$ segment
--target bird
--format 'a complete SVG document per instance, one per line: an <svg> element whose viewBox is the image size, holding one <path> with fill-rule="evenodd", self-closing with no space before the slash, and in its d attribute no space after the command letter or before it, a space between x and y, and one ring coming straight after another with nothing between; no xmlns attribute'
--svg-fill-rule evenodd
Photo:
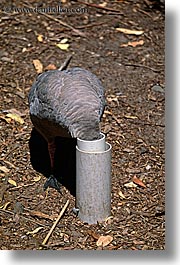
<svg viewBox="0 0 180 265"><path fill-rule="evenodd" d="M28 95L30 118L34 127L44 138L47 141L51 167L51 173L44 186L45 191L48 187L52 187L59 191L60 191L60 186L53 174L54 164L54 156L56 148L55 143L56 136L72 138L80 138L84 140L95 140L100 138L100 124L105 106L105 90L101 82L95 74L83 68L77 67L67 68L68 65L71 58L71 55L59 69L46 71L40 74L33 83Z"/></svg>

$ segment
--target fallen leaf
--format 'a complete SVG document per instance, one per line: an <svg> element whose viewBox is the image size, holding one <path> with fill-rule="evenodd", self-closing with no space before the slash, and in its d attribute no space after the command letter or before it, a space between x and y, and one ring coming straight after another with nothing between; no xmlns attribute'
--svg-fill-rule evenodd
<svg viewBox="0 0 180 265"><path fill-rule="evenodd" d="M6 209L9 205L10 204L12 203L10 202L9 202L5 203L5 204L0 206L0 209L6 210ZM2 201L2 200L1 199L1 201Z"/></svg>
<svg viewBox="0 0 180 265"><path fill-rule="evenodd" d="M29 231L25 234L29 235L27 234L32 234L33 235L37 233L42 229L45 227L38 227L32 231Z"/></svg>
<svg viewBox="0 0 180 265"><path fill-rule="evenodd" d="M62 50L68 50L69 46L69 44L67 43L60 43L55 45Z"/></svg>
<svg viewBox="0 0 180 265"><path fill-rule="evenodd" d="M60 43L63 44L67 43L69 41L67 40L69 39L65 38L61 40Z"/></svg>
<svg viewBox="0 0 180 265"><path fill-rule="evenodd" d="M125 196L124 195L120 190L118 194L121 198L125 199Z"/></svg>
<svg viewBox="0 0 180 265"><path fill-rule="evenodd" d="M37 37L37 39L39 42L43 42L43 35L41 34L40 33Z"/></svg>
<svg viewBox="0 0 180 265"><path fill-rule="evenodd" d="M127 34L137 35L141 35L145 32L144 31L140 30L132 30L124 28L116 28L117 31Z"/></svg>
<svg viewBox="0 0 180 265"><path fill-rule="evenodd" d="M135 147L130 147L132 148L124 148L123 151L124 152L130 153L133 152L134 148Z"/></svg>
<svg viewBox="0 0 180 265"><path fill-rule="evenodd" d="M7 113L18 114L16 115L23 116L27 114L21 112L18 110L14 108L13 108L3 111Z"/></svg>
<svg viewBox="0 0 180 265"><path fill-rule="evenodd" d="M21 124L25 123L24 122L24 121L18 114L14 113L9 113L5 116L20 123Z"/></svg>
<svg viewBox="0 0 180 265"><path fill-rule="evenodd" d="M109 222L109 220L113 219L113 216L108 216L105 220L105 222Z"/></svg>
<svg viewBox="0 0 180 265"><path fill-rule="evenodd" d="M44 70L56 70L58 68L53 64L48 64L50 65L46 66Z"/></svg>
<svg viewBox="0 0 180 265"><path fill-rule="evenodd" d="M97 239L95 240L99 239L100 235L99 235L93 231L92 230L88 230L87 233L95 239Z"/></svg>
<svg viewBox="0 0 180 265"><path fill-rule="evenodd" d="M133 183L134 183L142 187L146 188L146 186L140 179L135 176L133 178Z"/></svg>
<svg viewBox="0 0 180 265"><path fill-rule="evenodd" d="M62 50L68 50L69 46L68 42L67 44L68 40L69 39L65 38L61 40L60 43L56 44L56 46Z"/></svg>
<svg viewBox="0 0 180 265"><path fill-rule="evenodd" d="M9 183L14 186L17 186L17 183L12 179L8 179L8 183Z"/></svg>
<svg viewBox="0 0 180 265"><path fill-rule="evenodd" d="M107 114L112 115L112 112L106 110L105 109L104 114Z"/></svg>
<svg viewBox="0 0 180 265"><path fill-rule="evenodd" d="M138 40L140 41L134 41L126 43L120 45L120 47L125 47L130 46L135 47L139 45L143 45L144 43L144 41L142 40Z"/></svg>
<svg viewBox="0 0 180 265"><path fill-rule="evenodd" d="M22 53L26 52L27 51L29 50L25 47L22 49Z"/></svg>
<svg viewBox="0 0 180 265"><path fill-rule="evenodd" d="M107 2L102 2L104 3L99 4L99 6L104 7L108 6L107 5Z"/></svg>
<svg viewBox="0 0 180 265"><path fill-rule="evenodd" d="M4 166L0 166L0 170L4 172L4 173L8 173L9 171L9 169L8 168Z"/></svg>
<svg viewBox="0 0 180 265"><path fill-rule="evenodd" d="M97 246L101 246L104 247L111 243L113 239L113 237L109 235L105 236L100 236L96 243Z"/></svg>
<svg viewBox="0 0 180 265"><path fill-rule="evenodd" d="M38 216L38 217L47 219L54 220L54 216L50 216L47 214L41 213L43 212L35 211L30 211L29 214L33 216Z"/></svg>
<svg viewBox="0 0 180 265"><path fill-rule="evenodd" d="M9 123L13 120L12 119L8 118L4 115L0 114L0 119L1 119L7 122L8 123Z"/></svg>
<svg viewBox="0 0 180 265"><path fill-rule="evenodd" d="M38 74L43 72L43 66L41 62L39 61L41 60L35 59L34 58L33 63L35 68L37 73L38 73Z"/></svg>
<svg viewBox="0 0 180 265"><path fill-rule="evenodd" d="M6 202L4 206L3 204L3 210L6 210L7 208L11 203L12 202L7 202L7 204Z"/></svg>
<svg viewBox="0 0 180 265"><path fill-rule="evenodd" d="M137 186L134 182L130 182L123 185L126 187L129 188L136 188Z"/></svg>
<svg viewBox="0 0 180 265"><path fill-rule="evenodd" d="M41 178L40 174L39 176L33 178L34 183L35 182L38 182Z"/></svg>

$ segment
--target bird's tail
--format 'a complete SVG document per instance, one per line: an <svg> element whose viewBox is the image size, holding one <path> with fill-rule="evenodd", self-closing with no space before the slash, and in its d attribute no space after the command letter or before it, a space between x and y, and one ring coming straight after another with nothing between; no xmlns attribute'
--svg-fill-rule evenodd
<svg viewBox="0 0 180 265"><path fill-rule="evenodd" d="M65 70L65 68L66 70L71 60L72 56L73 55L69 55L62 65L60 66L58 70L61 71Z"/></svg>

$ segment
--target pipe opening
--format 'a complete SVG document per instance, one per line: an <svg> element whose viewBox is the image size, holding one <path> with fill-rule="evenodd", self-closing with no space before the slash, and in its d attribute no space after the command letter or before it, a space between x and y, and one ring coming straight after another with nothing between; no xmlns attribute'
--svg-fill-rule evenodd
<svg viewBox="0 0 180 265"><path fill-rule="evenodd" d="M91 140L85 140L78 138L77 139L77 145L78 149L82 150L80 151L95 152L99 152L104 151L106 150L105 135L102 133L100 133L100 137L99 139L90 141Z"/></svg>

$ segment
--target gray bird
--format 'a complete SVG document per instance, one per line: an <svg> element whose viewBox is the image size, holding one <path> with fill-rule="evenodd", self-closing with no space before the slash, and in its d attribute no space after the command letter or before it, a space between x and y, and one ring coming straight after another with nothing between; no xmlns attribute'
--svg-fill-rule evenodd
<svg viewBox="0 0 180 265"><path fill-rule="evenodd" d="M45 190L49 185L59 190L59 185L53 175L55 146L55 136L79 138L86 140L94 140L99 138L100 134L100 122L105 106L105 102L104 89L101 82L95 75L88 71L77 67L66 69L67 63L58 70L53 70L45 72L39 75L31 88L29 95L30 117L33 124L37 131L44 137L48 144L48 149L50 157L52 173L44 186Z"/></svg>

